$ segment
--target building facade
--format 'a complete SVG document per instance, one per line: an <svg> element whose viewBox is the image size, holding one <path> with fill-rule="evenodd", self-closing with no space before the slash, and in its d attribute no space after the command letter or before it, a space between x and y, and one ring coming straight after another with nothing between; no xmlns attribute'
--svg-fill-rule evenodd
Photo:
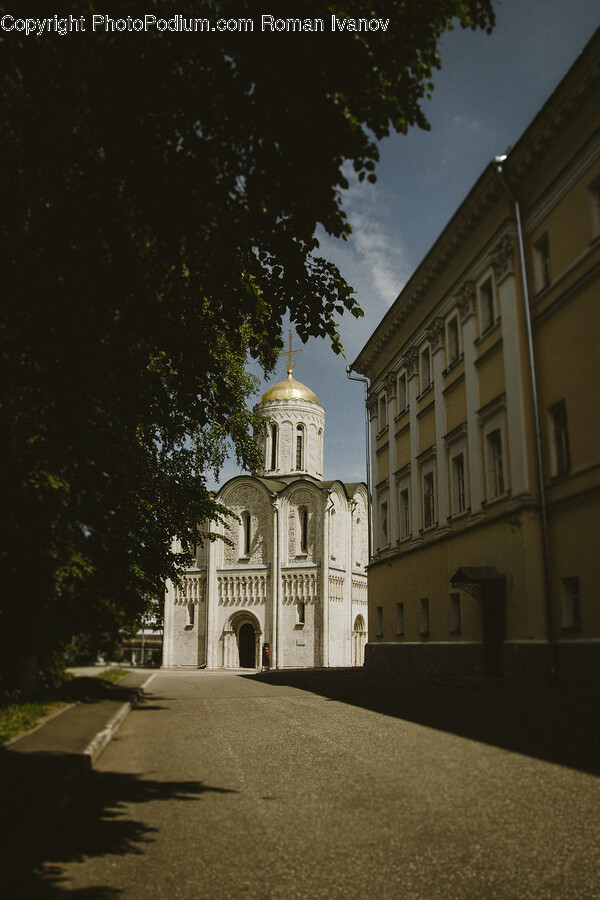
<svg viewBox="0 0 600 900"><path fill-rule="evenodd" d="M261 443L265 465L258 473L231 478L216 494L216 500L233 513L225 526L211 526L229 541L217 540L196 549L196 565L185 572L179 584L167 584L165 603L163 668L238 668L340 666L362 665L367 633L367 495L365 485L323 480L323 447L325 412L314 393L292 377L293 362L290 348L287 379L269 388L256 408L267 420L267 430L257 438Z"/></svg>
<svg viewBox="0 0 600 900"><path fill-rule="evenodd" d="M508 156L493 159L351 366L370 380L368 403L371 424L374 548L369 573L369 637L365 664L383 670L535 677L551 672L600 671L599 533L600 529L600 125L600 40L598 32Z"/></svg>

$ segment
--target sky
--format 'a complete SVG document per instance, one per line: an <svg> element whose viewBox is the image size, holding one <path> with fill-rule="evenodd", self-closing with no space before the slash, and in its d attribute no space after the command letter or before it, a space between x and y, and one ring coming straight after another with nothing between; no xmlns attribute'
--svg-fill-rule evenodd
<svg viewBox="0 0 600 900"><path fill-rule="evenodd" d="M422 105L432 129L426 132L418 129L385 139L380 145L381 156L376 185L352 183L342 198L354 230L348 243L318 233L321 254L335 263L354 289L365 314L359 321L348 315L341 319L339 329L347 359L334 355L326 340L312 340L303 345L296 336L293 347L304 351L295 357L294 377L314 391L325 408L324 478L352 482L366 479L364 415L364 384L347 380L346 365L352 362L491 159L513 146L600 25L599 0L495 0L496 26L491 35L459 29L445 34L440 44L441 70L435 72L433 98ZM255 403L269 386L286 377L284 361L255 397ZM230 460L221 471L220 484L242 471Z"/></svg>

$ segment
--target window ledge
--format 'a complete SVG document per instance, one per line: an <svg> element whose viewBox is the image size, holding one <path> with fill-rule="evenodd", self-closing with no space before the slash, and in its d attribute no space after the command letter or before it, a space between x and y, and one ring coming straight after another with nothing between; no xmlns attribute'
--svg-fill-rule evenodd
<svg viewBox="0 0 600 900"><path fill-rule="evenodd" d="M476 346L489 336L496 328L500 326L501 322L501 317L497 317L494 322L489 325L483 330L481 332L474 342Z"/></svg>
<svg viewBox="0 0 600 900"><path fill-rule="evenodd" d="M503 493L481 502L481 506L485 509L511 497L511 490L509 489Z"/></svg>
<svg viewBox="0 0 600 900"><path fill-rule="evenodd" d="M421 534L427 533L433 531L438 527L438 523L436 522L431 525L420 529L419 532Z"/></svg>
<svg viewBox="0 0 600 900"><path fill-rule="evenodd" d="M420 393L417 397L417 401L421 401L429 392L433 390L433 382L431 381Z"/></svg>
<svg viewBox="0 0 600 900"><path fill-rule="evenodd" d="M376 435L376 440L380 439L383 435L387 433L389 429L389 425L385 425Z"/></svg>
<svg viewBox="0 0 600 900"><path fill-rule="evenodd" d="M457 357L449 362L446 368L442 372L443 376L447 375L463 361L464 357L464 352L460 352Z"/></svg>
<svg viewBox="0 0 600 900"><path fill-rule="evenodd" d="M459 512L452 513L448 516L447 521L450 522L458 520L462 518L466 518L470 514L471 510L470 507L466 507L465 509Z"/></svg>

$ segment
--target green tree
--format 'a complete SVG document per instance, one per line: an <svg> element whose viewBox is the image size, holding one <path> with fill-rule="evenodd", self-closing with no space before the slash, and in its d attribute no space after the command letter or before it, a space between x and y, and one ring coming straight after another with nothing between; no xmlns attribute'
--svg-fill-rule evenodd
<svg viewBox="0 0 600 900"><path fill-rule="evenodd" d="M121 3L65 2L61 15L85 16L86 33L29 35L16 30L2 34L0 170L4 214L1 229L5 281L0 339L3 390L0 417L7 459L2 471L7 508L2 527L3 596L0 612L0 657L5 670L24 654L39 654L77 631L114 629L141 614L145 595L158 593L183 560L170 549L173 534L187 547L203 539L197 524L223 515L206 486L206 473L220 466L228 441L250 470L257 462L247 401L256 386L244 367L249 355L271 371L281 344L282 317L288 314L301 338L324 336L341 352L335 319L345 311L362 315L338 269L319 255L315 232L320 224L329 235L346 238L351 228L342 207L343 163L350 160L359 179L375 180L377 141L392 132L428 126L420 104L432 91L431 74L439 65L437 41L452 26L492 28L491 0L433 0L426 2L348 0L343 4L288 0L271 4L275 15L325 18L325 33L263 33L260 29L261 6L253 0L207 0L203 3L164 0L144 3L139 14L254 20L254 32L91 31L92 15L123 16ZM390 19L386 31L327 34L331 16ZM47 5L31 0L26 15L45 17ZM2 6L2 15L22 14Z"/></svg>

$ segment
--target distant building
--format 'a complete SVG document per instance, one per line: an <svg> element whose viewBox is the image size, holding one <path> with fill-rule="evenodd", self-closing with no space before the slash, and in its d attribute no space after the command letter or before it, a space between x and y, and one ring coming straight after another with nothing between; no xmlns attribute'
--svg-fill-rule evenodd
<svg viewBox="0 0 600 900"><path fill-rule="evenodd" d="M600 671L600 112L600 32L596 34L508 156L490 163L351 366L370 380L374 532L374 554L369 570L369 639L365 663L383 671L539 675L558 665L559 671Z"/></svg>
<svg viewBox="0 0 600 900"><path fill-rule="evenodd" d="M341 666L362 665L367 628L366 566L367 562L367 496L365 484L322 480L325 411L312 391L292 377L293 363L290 343L287 379L269 388L256 408L268 419L267 433L261 439L265 466L256 474L232 478L218 492L215 499L233 513L225 532L232 544L216 541L197 549L196 566L185 572L180 585L168 584L165 601L163 666L167 668L192 667L229 668Z"/></svg>

